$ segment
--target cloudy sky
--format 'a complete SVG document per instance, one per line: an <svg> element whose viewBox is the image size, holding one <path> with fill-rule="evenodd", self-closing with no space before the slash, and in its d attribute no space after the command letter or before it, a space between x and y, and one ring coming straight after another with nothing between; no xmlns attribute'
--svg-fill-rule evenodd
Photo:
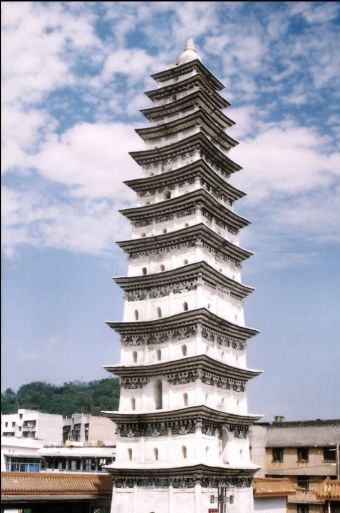
<svg viewBox="0 0 340 513"><path fill-rule="evenodd" d="M122 293L110 278L126 273L126 258L113 241L129 237L129 225L116 211L134 204L134 196L121 181L140 176L139 168L127 153L143 147L133 129L147 124L138 110L151 104L142 92L155 86L149 75L173 63L190 35L194 36L205 65L226 85L223 94L232 104L226 113L238 123L228 132L241 143L230 156L245 168L232 181L248 194L237 203L237 212L253 221L242 235L242 244L256 254L244 264L243 281L257 289L246 302L246 323L262 332L248 344L248 366L264 369L264 374L248 385L249 411L270 417L279 413L290 419L340 417L340 156L340 3L332 2L2 2L3 91L2 260L3 295L2 324L2 389L38 380L59 384L67 381L100 379L108 376L101 366L119 361L119 339L105 324L106 320L121 320Z"/></svg>

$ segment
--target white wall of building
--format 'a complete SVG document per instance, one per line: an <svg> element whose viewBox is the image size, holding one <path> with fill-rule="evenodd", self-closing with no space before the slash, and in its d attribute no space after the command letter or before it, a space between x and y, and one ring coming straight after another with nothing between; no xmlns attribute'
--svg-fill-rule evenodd
<svg viewBox="0 0 340 513"><path fill-rule="evenodd" d="M287 503L286 497L269 497L267 498L255 498L254 503L254 511L260 513L286 513L286 501Z"/></svg>

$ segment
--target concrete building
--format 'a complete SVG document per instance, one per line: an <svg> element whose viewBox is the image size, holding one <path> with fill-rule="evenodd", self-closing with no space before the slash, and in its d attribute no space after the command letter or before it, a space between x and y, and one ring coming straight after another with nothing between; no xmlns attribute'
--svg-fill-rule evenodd
<svg viewBox="0 0 340 513"><path fill-rule="evenodd" d="M8 414L2 415L1 422L1 437L31 438L38 440L42 443L51 443L62 444L63 415L59 415L43 413L38 411L25 409L19 409L16 414Z"/></svg>
<svg viewBox="0 0 340 513"><path fill-rule="evenodd" d="M285 422L282 417L278 417L274 422L252 426L250 438L252 460L263 467L257 475L275 478L288 478L296 488L296 493L288 497L287 513L325 513L325 500L316 494L326 478L339 479L339 471L340 419L330 420L320 420ZM336 501L332 502L330 511L335 511Z"/></svg>
<svg viewBox="0 0 340 513"><path fill-rule="evenodd" d="M64 418L60 415L52 415L30 410L19 410L17 414L4 415L2 419L2 427L1 466L1 471L39 472L45 470L84 472L101 472L104 466L113 462L115 458L116 427L112 421L105 417L87 415L83 414L75 414L70 418Z"/></svg>
<svg viewBox="0 0 340 513"><path fill-rule="evenodd" d="M247 381L261 372L246 367L246 342L258 332L244 325L244 300L254 290L241 283L241 265L252 254L239 246L239 232L249 222L235 213L233 203L245 195L230 184L230 176L241 168L227 156L237 143L224 131L235 123L221 111L230 104L218 93L225 87L202 63L193 42L191 38L174 65L152 76L158 87L146 93L154 104L141 112L152 123L136 132L145 140L146 150L130 153L142 169L142 178L125 182L137 195L137 206L121 212L132 224L131 239L117 243L128 255L128 276L114 279L124 292L123 321L107 323L121 335L121 362L104 368L120 377L121 389L119 412L105 412L117 425L117 461L107 468L114 479L112 513L178 513L205 513L229 506L234 513L251 513L253 509L252 477L256 469L249 456L248 428L260 416L248 414L246 388Z"/></svg>
<svg viewBox="0 0 340 513"><path fill-rule="evenodd" d="M95 445L115 445L116 435L116 426L110 419L100 416L94 416L87 414L73 414L71 418L64 418L63 423L63 432L62 437L64 445L70 442L77 442L82 444Z"/></svg>

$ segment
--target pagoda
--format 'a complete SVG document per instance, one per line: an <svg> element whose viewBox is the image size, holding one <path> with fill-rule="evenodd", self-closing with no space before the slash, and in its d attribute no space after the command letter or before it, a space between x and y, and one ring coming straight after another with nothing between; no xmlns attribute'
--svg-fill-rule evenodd
<svg viewBox="0 0 340 513"><path fill-rule="evenodd" d="M186 47L170 68L152 75L158 87L145 93L154 105L140 112L151 122L147 127L136 130L145 143L145 150L130 153L132 157L141 167L143 177L125 182L137 195L137 206L120 211L132 224L132 238L117 243L128 256L128 275L114 279L124 292L123 322L108 322L121 338L121 363L104 367L119 377L121 389L119 411L104 413L117 424L116 462L107 468L113 479L112 513L199 513L218 512L251 513L253 509L252 479L257 467L250 462L248 428L259 416L247 414L246 382L261 372L246 367L246 343L258 332L244 325L243 302L253 289L241 283L241 264L252 254L239 246L239 231L250 223L234 211L233 204L245 194L230 184L230 176L242 168L229 158L229 151L238 143L225 132L235 123L222 112L230 104L218 93L225 87L203 64L193 41L190 37Z"/></svg>

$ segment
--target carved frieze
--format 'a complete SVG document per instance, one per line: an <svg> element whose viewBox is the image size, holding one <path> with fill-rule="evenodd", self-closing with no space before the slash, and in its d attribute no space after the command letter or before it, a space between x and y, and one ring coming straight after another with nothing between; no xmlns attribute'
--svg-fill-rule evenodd
<svg viewBox="0 0 340 513"><path fill-rule="evenodd" d="M146 377L122 377L124 378L120 378L120 385L122 388L129 389L135 389L142 388L148 383L149 383L150 379Z"/></svg>
<svg viewBox="0 0 340 513"><path fill-rule="evenodd" d="M185 419L180 421L172 420L161 422L147 422L127 423L117 424L117 433L120 437L127 438L138 438L143 436L150 437L155 437L171 435L185 435L195 433L196 429L201 429L203 434L215 437L222 424L215 421L210 421L206 419L202 420L199 416L189 419ZM249 429L248 426L229 424L225 425L228 430L233 433L235 438L247 438Z"/></svg>
<svg viewBox="0 0 340 513"><path fill-rule="evenodd" d="M197 289L198 283L198 278L194 278L189 280L184 280L173 283L171 283L155 286L151 288L145 289L137 289L129 290L125 292L125 299L130 302L150 298L156 298L163 297L170 294L171 291L175 294Z"/></svg>
<svg viewBox="0 0 340 513"><path fill-rule="evenodd" d="M113 476L113 482L117 488L133 488L134 486L143 487L154 487L162 488L171 486L174 488L184 488L189 489L195 487L195 483L200 483L203 488L216 488L223 486L237 488L247 488L251 486L252 479L248 477L226 478L222 477L215 477L193 476L189 474L178 477L169 476L165 477L155 476L145 476L138 474L131 476L124 476L122 471L119 477Z"/></svg>
<svg viewBox="0 0 340 513"><path fill-rule="evenodd" d="M222 334L219 332L215 331L205 326L202 329L202 337L212 342L216 342L220 345L229 347L233 347L234 349L243 350L245 346L245 342L238 340L231 336Z"/></svg>

